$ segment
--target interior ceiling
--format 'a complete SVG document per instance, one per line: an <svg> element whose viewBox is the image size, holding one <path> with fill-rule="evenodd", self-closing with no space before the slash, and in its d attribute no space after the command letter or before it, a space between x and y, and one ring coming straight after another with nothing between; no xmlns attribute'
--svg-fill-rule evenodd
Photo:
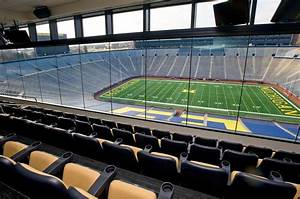
<svg viewBox="0 0 300 199"><path fill-rule="evenodd" d="M117 8L126 6L142 4L145 3L161 1L162 0L0 0L0 22L7 26L13 24L14 19L20 24L37 21L38 19L33 15L33 11L36 6L48 6L51 11L52 17L54 18L66 16L93 11L103 10L111 8Z"/></svg>

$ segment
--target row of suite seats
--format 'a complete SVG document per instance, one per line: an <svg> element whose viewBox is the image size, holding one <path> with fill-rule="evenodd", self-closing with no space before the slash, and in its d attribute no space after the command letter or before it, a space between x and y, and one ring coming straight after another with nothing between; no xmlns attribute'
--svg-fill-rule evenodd
<svg viewBox="0 0 300 199"><path fill-rule="evenodd" d="M170 183L163 183L158 196L155 192L143 188L123 181L114 179L117 174L117 168L111 165L107 166L103 171L97 171L92 169L72 162L73 153L67 152L58 157L43 151L39 151L40 142L35 142L29 146L14 140L15 135L8 135L0 140L1 155L0 156L0 180L7 185L19 191L29 197L38 199L42 198L81 199L85 198L92 199L99 198L118 199L122 198L127 199L154 199L158 198L165 199L172 199L175 187Z"/></svg>
<svg viewBox="0 0 300 199"><path fill-rule="evenodd" d="M253 173L260 176L269 177L273 178L274 175L281 176L283 181L299 183L299 163L297 163L300 155L281 151L274 153L271 149L271 155L265 155L268 149L250 146L246 148L239 144L220 141L218 145L221 149L216 147L217 143L213 145L214 140L210 140L198 137L192 138L194 143L187 143L187 140L183 141L187 136L179 134L173 134L171 139L165 138L158 140L155 136L138 133L133 134L123 130L113 129L106 127L102 129L98 129L97 134L93 134L88 136L77 133L71 133L67 130L63 130L56 128L48 127L44 129L39 128L35 129L36 126L41 127L46 127L35 122L29 122L23 118L16 121L26 121L22 126L31 125L30 132L33 137L38 135L48 141L52 139L54 144L61 141L62 145L66 146L69 143L73 143L73 150L78 153L100 159L124 168L139 171L147 175L163 179L172 181L191 188L215 195L222 195L227 185L221 179L215 180L218 182L223 182L223 189L217 189L220 191L211 191L210 188L214 186L207 182L212 179L210 174L207 179L203 178L201 169L199 164L195 167L195 161L205 166L204 173L209 173L206 169L212 169L209 167L216 167L224 172L225 169L229 179L229 171L242 171L248 173ZM193 177L197 176L197 171L192 175L188 175L188 171L198 169L199 176L195 179L195 183L188 183L193 181ZM158 141L158 146L156 149L153 140ZM143 145L138 144L142 139ZM153 145L150 148L146 145ZM274 158L267 158L272 155ZM164 167L160 166L165 162ZM145 146L147 150L142 150ZM181 138L181 142L177 140ZM28 130L26 135L28 136Z"/></svg>

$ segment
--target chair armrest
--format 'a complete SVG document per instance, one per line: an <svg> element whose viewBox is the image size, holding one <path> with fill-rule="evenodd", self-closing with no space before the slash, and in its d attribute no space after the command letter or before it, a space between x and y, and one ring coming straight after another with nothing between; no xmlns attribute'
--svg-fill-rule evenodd
<svg viewBox="0 0 300 199"><path fill-rule="evenodd" d="M230 162L229 162L225 160L221 161L221 168L223 168L226 172L228 175L228 180L227 184L229 185L231 181L231 169Z"/></svg>
<svg viewBox="0 0 300 199"><path fill-rule="evenodd" d="M6 143L8 141L15 139L17 137L16 134L12 133L10 134L9 134L5 136L1 139L0 140L0 147Z"/></svg>
<svg viewBox="0 0 300 199"><path fill-rule="evenodd" d="M108 165L90 188L88 191L88 193L89 193L97 197L98 197L103 194L105 190L108 190L109 185L114 178L117 174L117 169L116 167L112 165Z"/></svg>
<svg viewBox="0 0 300 199"><path fill-rule="evenodd" d="M33 151L37 149L41 146L41 142L35 142L33 143L24 149L12 156L11 159L15 161L16 162L22 161L25 158Z"/></svg>
<svg viewBox="0 0 300 199"><path fill-rule="evenodd" d="M274 181L279 182L283 182L283 180L282 176L279 172L275 171L270 171L270 177L269 178Z"/></svg>
<svg viewBox="0 0 300 199"><path fill-rule="evenodd" d="M58 159L46 168L43 172L53 175L55 175L56 176L61 170L62 172L62 170L66 164L72 161L73 157L73 153L71 152L65 152L64 154L59 157L59 159Z"/></svg>
<svg viewBox="0 0 300 199"><path fill-rule="evenodd" d="M117 138L114 143L115 144L119 145L122 144L123 140L122 138Z"/></svg>
<svg viewBox="0 0 300 199"><path fill-rule="evenodd" d="M173 197L174 191L174 187L172 183L168 182L164 182L161 186L160 191L158 197L158 199L172 199Z"/></svg>
<svg viewBox="0 0 300 199"><path fill-rule="evenodd" d="M98 134L97 132L94 132L90 134L89 137L96 138L97 138Z"/></svg>
<svg viewBox="0 0 300 199"><path fill-rule="evenodd" d="M183 162L188 160L188 153L184 152L183 151L180 155L178 168L178 172L182 171L181 170L181 165Z"/></svg>
<svg viewBox="0 0 300 199"><path fill-rule="evenodd" d="M152 151L152 146L150 145L146 145L144 149L143 150L149 153Z"/></svg>

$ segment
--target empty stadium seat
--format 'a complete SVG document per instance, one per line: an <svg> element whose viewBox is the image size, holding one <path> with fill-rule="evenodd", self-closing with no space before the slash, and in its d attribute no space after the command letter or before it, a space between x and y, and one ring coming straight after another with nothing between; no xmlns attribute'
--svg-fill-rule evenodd
<svg viewBox="0 0 300 199"><path fill-rule="evenodd" d="M260 199L267 198L275 198L290 199L297 198L299 195L295 197L297 190L295 185L283 182L268 179L258 176L241 172L233 171L231 178L232 182L230 185L229 190L226 195L224 199L241 199L241 198L245 199L262 198Z"/></svg>
<svg viewBox="0 0 300 199"><path fill-rule="evenodd" d="M125 169L137 171L139 167L138 168L138 163L137 152L143 150L139 148L127 145L120 145L113 143L105 141L102 144L103 149L106 160L109 163Z"/></svg>
<svg viewBox="0 0 300 199"><path fill-rule="evenodd" d="M117 128L117 126L115 122L113 121L107 120L103 120L102 118L102 124L112 129L113 128Z"/></svg>
<svg viewBox="0 0 300 199"><path fill-rule="evenodd" d="M63 113L63 117L65 118L68 118L74 120L76 119L76 115L72 113L65 113L67 112Z"/></svg>
<svg viewBox="0 0 300 199"><path fill-rule="evenodd" d="M125 144L133 146L135 145L135 142L134 137L132 133L128 131L117 129L113 128L115 129L112 129L113 134L115 139L120 138L122 139L122 144Z"/></svg>
<svg viewBox="0 0 300 199"><path fill-rule="evenodd" d="M212 139L200 137L196 136L198 137L195 137L195 141L193 141L197 144L205 146L213 147L217 147L217 141L216 139Z"/></svg>
<svg viewBox="0 0 300 199"><path fill-rule="evenodd" d="M89 120L90 124L93 124L102 125L102 120L98 118L96 118L90 117Z"/></svg>
<svg viewBox="0 0 300 199"><path fill-rule="evenodd" d="M135 133L134 137L135 135L136 146L140 148L144 148L148 145L151 145L153 151L158 151L160 150L159 141L155 136L148 135L139 133Z"/></svg>
<svg viewBox="0 0 300 199"><path fill-rule="evenodd" d="M228 149L235 151L242 152L243 150L243 145L239 143L230 142L226 141L219 141L218 145L218 149L219 147L222 151L223 152Z"/></svg>
<svg viewBox="0 0 300 199"><path fill-rule="evenodd" d="M152 135L151 132L150 128L146 127L136 126L134 126L134 129L135 133L139 133L148 135Z"/></svg>
<svg viewBox="0 0 300 199"><path fill-rule="evenodd" d="M12 187L13 183L17 180L17 177L15 167L16 162L9 158L4 156L0 155L0 177L1 175L0 181Z"/></svg>
<svg viewBox="0 0 300 199"><path fill-rule="evenodd" d="M170 181L172 182L177 181L178 176L178 172L179 162L178 158L174 156L162 153L154 152L149 153L148 151L142 150L137 153L138 158L140 166L141 169L143 174L163 180Z"/></svg>
<svg viewBox="0 0 300 199"><path fill-rule="evenodd" d="M76 130L74 130L78 133L80 133L86 135L90 135L94 132L92 126L91 127L90 123L78 120L75 120Z"/></svg>
<svg viewBox="0 0 300 199"><path fill-rule="evenodd" d="M263 159L261 158L271 157L273 152L273 150L272 149L260 147L250 145L246 147L244 151L246 153L251 153L256 154L259 158Z"/></svg>
<svg viewBox="0 0 300 199"><path fill-rule="evenodd" d="M16 170L19 177L18 188L21 192L33 199L38 198L86 198L95 199L102 194L103 189L100 188L103 182L111 181L113 176L115 175L115 168L112 170L106 169L100 173L87 167L72 163L69 163L64 167L62 180L56 177L37 170L25 164L16 163Z"/></svg>
<svg viewBox="0 0 300 199"><path fill-rule="evenodd" d="M183 152L187 152L187 146L188 146L186 142L181 141L177 141L164 138L162 139L161 140L161 151L164 153L176 156L176 157L180 157L180 154Z"/></svg>
<svg viewBox="0 0 300 199"><path fill-rule="evenodd" d="M75 130L75 121L73 119L61 117L58 119L57 126L59 128L61 128L67 130Z"/></svg>
<svg viewBox="0 0 300 199"><path fill-rule="evenodd" d="M55 115L50 114L46 114L45 117L40 121L44 124L49 125L57 125L58 119L59 118Z"/></svg>
<svg viewBox="0 0 300 199"><path fill-rule="evenodd" d="M97 132L97 138L99 138L107 140L114 141L114 138L110 128L106 126L103 125L93 124L93 129L96 134Z"/></svg>
<svg viewBox="0 0 300 199"><path fill-rule="evenodd" d="M273 157L275 159L281 160L288 159L289 159L294 162L300 163L300 154L298 154L293 152L289 152L280 150L276 152L275 153Z"/></svg>
<svg viewBox="0 0 300 199"><path fill-rule="evenodd" d="M253 171L256 167L258 162L258 156L254 154L245 153L231 150L225 150L225 152L223 154L222 160L224 160L229 161L232 172L234 170L240 171L249 172Z"/></svg>
<svg viewBox="0 0 300 199"><path fill-rule="evenodd" d="M165 199L170 199L173 197L174 189L173 185L170 183L163 183L161 186L158 198L155 192L146 189L129 183L118 180L113 180L110 184L109 186L107 199L117 199L121 198L126 199L158 199L156 198Z"/></svg>
<svg viewBox="0 0 300 199"><path fill-rule="evenodd" d="M77 120L85 122L89 122L89 118L87 116L83 115L75 115L76 119Z"/></svg>
<svg viewBox="0 0 300 199"><path fill-rule="evenodd" d="M171 133L168 131L163 131L155 129L152 130L152 135L158 138L159 139L166 138L171 139Z"/></svg>
<svg viewBox="0 0 300 199"><path fill-rule="evenodd" d="M125 130L130 132L133 133L133 128L130 124L118 123L117 124L118 129Z"/></svg>
<svg viewBox="0 0 300 199"><path fill-rule="evenodd" d="M180 174L181 178L181 185L205 193L219 197L222 197L225 192L227 185L229 175L227 171L223 168L214 165L206 164L198 162L183 161L181 164L181 170Z"/></svg>
<svg viewBox="0 0 300 199"><path fill-rule="evenodd" d="M183 141L187 143L193 142L193 136L191 135L186 135L177 133L173 133L173 140L179 141Z"/></svg>
<svg viewBox="0 0 300 199"><path fill-rule="evenodd" d="M14 141L6 141L3 145L3 156L5 156L15 161L21 161L25 159L31 152L37 149L41 146L41 142L33 142L32 144L28 145L25 144L20 142Z"/></svg>
<svg viewBox="0 0 300 199"><path fill-rule="evenodd" d="M258 171L256 172L260 175L262 175L268 178L269 177L271 172L274 171L276 171L280 173L284 181L287 181L296 183L300 184L300 163L291 162L280 160L268 158L264 158L260 163L257 168Z"/></svg>
<svg viewBox="0 0 300 199"><path fill-rule="evenodd" d="M100 143L98 139L93 137L88 136L76 133L74 133L73 136L73 141L74 141L73 145L73 149L76 153L89 157L100 160L103 159L102 154L102 148Z"/></svg>
<svg viewBox="0 0 300 199"><path fill-rule="evenodd" d="M72 133L71 133L67 130L59 128L54 127L50 127L46 129L48 136L49 140L47 142L61 148L69 150L70 149L72 149L73 145L73 138Z"/></svg>
<svg viewBox="0 0 300 199"><path fill-rule="evenodd" d="M188 159L190 160L202 162L216 165L220 165L221 151L221 150L215 147L212 147L204 146L196 144L192 144L191 146L190 144L190 150L188 155Z"/></svg>

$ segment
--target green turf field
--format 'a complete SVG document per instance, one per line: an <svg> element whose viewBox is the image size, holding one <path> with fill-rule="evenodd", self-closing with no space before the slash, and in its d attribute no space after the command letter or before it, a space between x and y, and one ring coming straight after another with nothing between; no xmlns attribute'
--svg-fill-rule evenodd
<svg viewBox="0 0 300 199"><path fill-rule="evenodd" d="M237 115L241 92L241 84L227 83L217 83L209 82L191 81L190 88L188 88L188 81L182 80L158 79L147 79L146 85L144 79L136 79L130 80L112 89L112 92L103 92L96 97L97 99L105 101L111 101L118 103L141 105L145 105L145 100L147 100L147 106L154 106L154 107L187 109L187 102L189 99L189 110L194 112L209 113L224 115ZM295 122L299 122L300 116L300 109L275 89L269 86L263 85L255 85L244 85L241 107L240 108L240 115L258 118L273 119L281 121ZM147 99L145 99L145 84L146 86Z"/></svg>

